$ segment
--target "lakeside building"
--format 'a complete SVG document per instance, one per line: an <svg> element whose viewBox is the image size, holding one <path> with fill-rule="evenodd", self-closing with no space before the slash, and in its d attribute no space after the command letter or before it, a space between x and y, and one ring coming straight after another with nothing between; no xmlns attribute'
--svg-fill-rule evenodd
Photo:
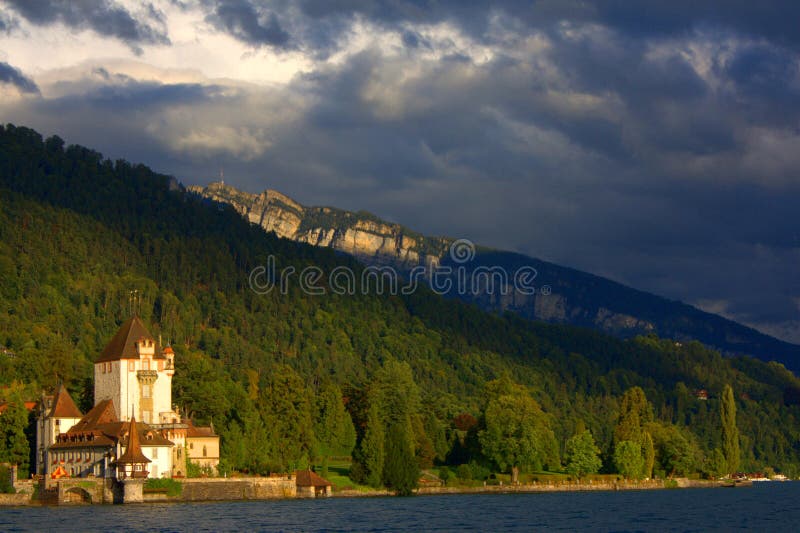
<svg viewBox="0 0 800 533"><path fill-rule="evenodd" d="M94 407L83 415L62 384L53 396L44 396L40 402L37 430L36 473L43 476L98 477L185 477L187 470L187 461L195 462L202 467L216 468L219 463L219 438L211 427L195 427L191 420L182 418L172 403L172 378L174 374L174 352L170 347L162 348L135 314L124 323L104 349L94 366Z"/></svg>

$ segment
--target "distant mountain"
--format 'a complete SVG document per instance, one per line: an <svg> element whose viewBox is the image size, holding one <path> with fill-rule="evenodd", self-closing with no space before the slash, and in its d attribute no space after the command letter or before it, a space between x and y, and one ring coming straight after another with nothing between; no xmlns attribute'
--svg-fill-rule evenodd
<svg viewBox="0 0 800 533"><path fill-rule="evenodd" d="M767 361L776 360L796 371L800 370L800 346L785 342L738 323L682 303L628 287L604 278L516 253L480 248L475 249L471 260L461 263L450 256L450 248L457 241L443 237L428 237L398 224L387 222L367 212L350 212L330 207L306 207L276 191L267 190L259 194L251 194L222 183L213 183L206 187L190 186L188 190L209 200L230 205L249 221L278 236L351 254L368 265L390 265L405 274L418 265L429 270L438 266L464 269L469 280L477 271L487 273L491 267L498 267L509 275L507 293L502 295L498 285L490 292L485 276L475 291L458 291L456 282L446 294L476 303L482 308L497 311L512 311L524 317L554 323L563 323L593 328L624 338L651 333L678 341L697 340L726 354L747 354ZM514 289L511 276L522 267L535 268L535 295Z"/></svg>

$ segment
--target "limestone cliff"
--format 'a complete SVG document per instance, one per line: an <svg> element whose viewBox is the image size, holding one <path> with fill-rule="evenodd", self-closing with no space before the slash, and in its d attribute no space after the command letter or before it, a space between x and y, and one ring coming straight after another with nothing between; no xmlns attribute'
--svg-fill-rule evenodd
<svg viewBox="0 0 800 533"><path fill-rule="evenodd" d="M267 190L259 194L243 192L217 181L206 187L190 186L189 191L214 201L229 204L248 220L281 237L317 246L329 247L355 256L369 264L393 265L405 271L417 265L429 267L436 265L447 250L450 240L443 238L432 238L421 235L399 225L383 221L368 213L353 213L329 207L305 207L277 191Z"/></svg>

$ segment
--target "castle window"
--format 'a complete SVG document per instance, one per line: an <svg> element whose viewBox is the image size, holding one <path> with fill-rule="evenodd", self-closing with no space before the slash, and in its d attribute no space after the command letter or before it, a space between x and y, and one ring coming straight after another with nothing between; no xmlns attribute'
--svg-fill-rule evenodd
<svg viewBox="0 0 800 533"><path fill-rule="evenodd" d="M152 459L158 459L158 448L155 448L154 446L152 454Z"/></svg>
<svg viewBox="0 0 800 533"><path fill-rule="evenodd" d="M180 459L181 459L182 455L182 448L178 447L177 450L177 458Z"/></svg>
<svg viewBox="0 0 800 533"><path fill-rule="evenodd" d="M158 360L157 367L158 371L163 371L163 361Z"/></svg>
<svg viewBox="0 0 800 533"><path fill-rule="evenodd" d="M207 448L204 444L202 452L203 457L206 457L207 455Z"/></svg>
<svg viewBox="0 0 800 533"><path fill-rule="evenodd" d="M113 363L110 362L106 363L107 371L107 373L110 373L112 370L112 364Z"/></svg>
<svg viewBox="0 0 800 533"><path fill-rule="evenodd" d="M142 397L145 398L151 398L151 385L147 384L143 384L142 387Z"/></svg>
<svg viewBox="0 0 800 533"><path fill-rule="evenodd" d="M143 362L143 370L150 370L150 360L148 359L144 359Z"/></svg>
<svg viewBox="0 0 800 533"><path fill-rule="evenodd" d="M136 371L135 370L135 362L133 361L129 361L129 363L128 367L130 372Z"/></svg>

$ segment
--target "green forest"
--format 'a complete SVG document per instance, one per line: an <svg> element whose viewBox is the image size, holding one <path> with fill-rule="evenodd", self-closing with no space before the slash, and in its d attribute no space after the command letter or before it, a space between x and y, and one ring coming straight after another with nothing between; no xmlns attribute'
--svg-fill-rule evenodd
<svg viewBox="0 0 800 533"><path fill-rule="evenodd" d="M313 466L325 473L330 460L345 460L353 483L410 493L423 469L479 480L496 473L562 472L577 478L599 471L635 479L690 475L714 477L741 471L774 470L795 478L800 472L800 381L781 365L744 357L726 358L696 342L681 343L652 336L621 340L586 328L538 323L510 314L500 316L420 289L410 295L308 295L291 283L287 292L254 293L247 284L250 271L274 256L278 265L317 266L327 272L337 267L363 268L353 258L278 238L246 222L231 208L212 204L182 190L172 178L122 160L110 161L95 151L9 124L0 129L0 395L9 407L0 418L0 460L27 466L23 400L34 400L62 379L84 412L92 405L92 363L130 312L130 290L142 295L138 311L152 333L176 351L173 400L199 423L213 423L222 440L221 473L263 474ZM708 400L696 397L699 389L707 390Z"/></svg>

